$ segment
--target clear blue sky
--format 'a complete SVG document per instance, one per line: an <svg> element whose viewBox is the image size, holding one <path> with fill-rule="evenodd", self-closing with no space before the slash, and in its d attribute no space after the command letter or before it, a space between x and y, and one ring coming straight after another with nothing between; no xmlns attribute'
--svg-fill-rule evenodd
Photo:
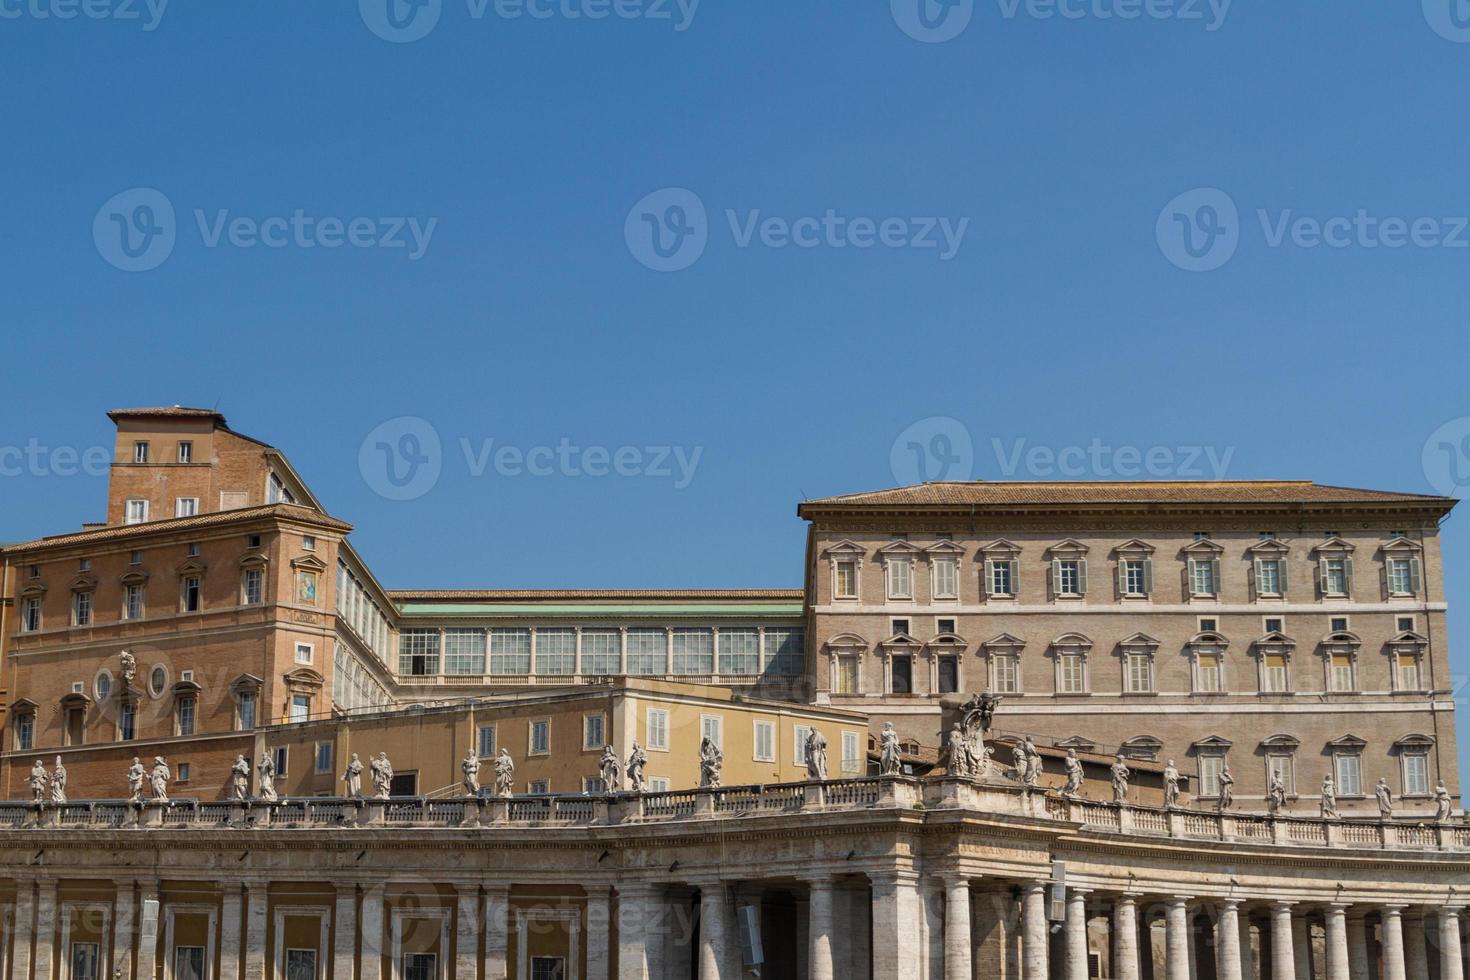
<svg viewBox="0 0 1470 980"><path fill-rule="evenodd" d="M893 484L895 437L930 416L955 418L974 443L972 475L998 478L1013 446L1213 447L1233 478L1286 477L1420 491L1470 468L1463 422L1432 442L1427 475L1421 451L1441 424L1470 415L1465 375L1467 269L1470 137L1463 123L1470 43L1448 3L1236 2L1224 15L1204 1L1155 8L1170 16L1112 19L1128 0L1072 0L1070 19L1006 0L978 0L957 37L931 44L904 2L700 2L619 0L635 18L571 19L600 0L558 0L544 19L444 0L426 37L394 44L385 1L169 5L157 21L141 1L91 0L102 13L140 12L142 20L45 17L66 0L2 0L4 284L7 409L0 444L86 447L107 441L106 408L137 403L218 404L236 427L285 448L389 586L790 586L800 583L803 530L793 511L800 498ZM676 446L700 456L687 487L675 476L518 475L493 460L475 477L460 440L479 446ZM25 472L0 479L0 538L29 538L102 516L103 479ZM400 415L427 419L442 442L438 483L413 501L386 500L363 475L358 453L370 429ZM166 218L134 189L153 188L175 212L172 247L149 271L128 272L117 222L152 230ZM431 233L425 247L324 247L318 220L366 218L373 242L410 216ZM1470 516L1446 526L1453 638L1470 636ZM319 236L265 248L219 219L291 217L299 208ZM845 222L833 243L779 247L780 227L752 228L751 220L823 218L829 209ZM944 218L959 248L871 245L880 222L902 243ZM667 272L646 237L652 223L697 233ZM1357 218L1369 220L1322 247L1297 219ZM920 442L950 456L958 428L920 425ZM1392 249L1384 218L1418 224L1417 241Z"/></svg>

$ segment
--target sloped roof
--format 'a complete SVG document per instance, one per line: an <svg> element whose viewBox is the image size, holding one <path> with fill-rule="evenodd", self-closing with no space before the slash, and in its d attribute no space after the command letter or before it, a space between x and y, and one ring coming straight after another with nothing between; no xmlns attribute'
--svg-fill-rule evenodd
<svg viewBox="0 0 1470 980"><path fill-rule="evenodd" d="M808 508L856 506L1031 505L1066 504L1349 504L1418 503L1452 507L1455 499L1431 495L1341 487L1300 481L973 481L969 482L935 482L816 499L804 502L798 512L804 514Z"/></svg>
<svg viewBox="0 0 1470 980"><path fill-rule="evenodd" d="M351 531L351 524L331 517L313 508L298 504L277 503L208 513L190 517L165 519L132 524L114 525L72 533L52 536L6 547L7 552L17 552L130 538L142 534L207 528L265 516L276 516L307 521L313 524L345 532Z"/></svg>
<svg viewBox="0 0 1470 980"><path fill-rule="evenodd" d="M491 601L500 599L513 600L540 600L553 601L573 599L657 599L802 600L805 594L801 589L538 589L504 590L386 590L389 597L397 601L418 602L441 600L447 601L468 600Z"/></svg>

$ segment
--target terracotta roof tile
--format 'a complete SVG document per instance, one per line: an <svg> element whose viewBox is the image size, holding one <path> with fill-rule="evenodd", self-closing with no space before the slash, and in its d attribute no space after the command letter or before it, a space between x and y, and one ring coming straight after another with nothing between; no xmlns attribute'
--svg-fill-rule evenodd
<svg viewBox="0 0 1470 980"><path fill-rule="evenodd" d="M225 423L224 416L215 410L176 406L167 406L131 408L109 410L107 416L114 421L120 418L155 417L198 418L216 418L223 426Z"/></svg>
<svg viewBox="0 0 1470 980"><path fill-rule="evenodd" d="M52 536L5 547L6 552L20 552L129 538L147 533L168 532L212 527L269 515L304 519L320 525L346 532L351 530L351 525L311 508L296 504L279 503L203 514L192 517L158 520L136 524L112 525L102 528Z"/></svg>
<svg viewBox="0 0 1470 980"><path fill-rule="evenodd" d="M1309 481L1146 481L1138 482L1082 481L1075 482L977 481L973 482L937 482L816 499L803 503L800 508L860 505L978 505L1117 504L1171 504L1390 503L1394 502L1433 503L1449 508L1456 502L1451 498L1422 494L1359 489L1315 484Z"/></svg>

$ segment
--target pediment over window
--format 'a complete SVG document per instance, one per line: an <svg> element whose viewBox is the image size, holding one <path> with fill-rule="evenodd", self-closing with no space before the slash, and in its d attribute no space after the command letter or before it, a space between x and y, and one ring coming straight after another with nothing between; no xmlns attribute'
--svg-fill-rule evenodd
<svg viewBox="0 0 1470 980"><path fill-rule="evenodd" d="M834 558L856 558L861 559L865 554L865 549L860 545L848 539L844 539L829 546L823 551L823 555Z"/></svg>
<svg viewBox="0 0 1470 980"><path fill-rule="evenodd" d="M1084 752L1091 752L1095 750L1097 746L1095 741L1079 735L1073 735L1054 743L1055 747L1066 749L1073 749Z"/></svg>
<svg viewBox="0 0 1470 980"><path fill-rule="evenodd" d="M1187 641L1186 646L1193 647L1207 646L1221 648L1228 647L1229 641L1220 633L1213 631L1202 631L1194 635Z"/></svg>
<svg viewBox="0 0 1470 980"><path fill-rule="evenodd" d="M981 547L977 553L977 558L990 559L1013 557L1020 554L1022 550L1020 546L1006 539L1000 539Z"/></svg>
<svg viewBox="0 0 1470 980"><path fill-rule="evenodd" d="M254 568L263 568L267 566L270 559L265 555L258 553L249 553L240 560L239 565L243 568L247 569Z"/></svg>
<svg viewBox="0 0 1470 980"><path fill-rule="evenodd" d="M1393 646L1413 646L1417 647L1426 645L1428 642L1427 637L1413 630L1405 630L1390 639L1389 644Z"/></svg>
<svg viewBox="0 0 1470 980"><path fill-rule="evenodd" d="M1286 556L1290 550L1289 546L1278 539L1270 538L1260 540L1246 549L1246 553L1258 558L1274 558Z"/></svg>
<svg viewBox="0 0 1470 980"><path fill-rule="evenodd" d="M1113 549L1114 555L1132 557L1148 556L1156 553L1156 548L1150 544L1140 539L1135 538L1120 544Z"/></svg>
<svg viewBox="0 0 1470 980"><path fill-rule="evenodd" d="M229 686L229 690L234 694L257 692L263 688L264 680L252 674L245 673L234 679Z"/></svg>
<svg viewBox="0 0 1470 980"><path fill-rule="evenodd" d="M1276 734L1262 740L1260 744L1263 749L1270 749L1295 752L1300 746L1300 740L1288 734Z"/></svg>
<svg viewBox="0 0 1470 980"><path fill-rule="evenodd" d="M1124 756L1150 761L1156 760L1163 748L1163 741L1151 735L1139 735L1124 742L1121 747L1121 752Z"/></svg>
<svg viewBox="0 0 1470 980"><path fill-rule="evenodd" d="M906 540L898 540L890 542L877 550L877 554L884 557L918 555L923 550Z"/></svg>
<svg viewBox="0 0 1470 980"><path fill-rule="evenodd" d="M175 697L182 696L196 695L202 692L202 686L194 680L180 680L173 685L172 692Z"/></svg>
<svg viewBox="0 0 1470 980"><path fill-rule="evenodd" d="M19 594L23 598L36 598L44 596L46 591L46 586L42 583L31 583L21 590Z"/></svg>
<svg viewBox="0 0 1470 980"><path fill-rule="evenodd" d="M10 709L12 713L32 713L38 710L38 704L34 701L28 698L21 698L11 704Z"/></svg>
<svg viewBox="0 0 1470 980"><path fill-rule="evenodd" d="M1420 554L1423 550L1421 545L1407 538L1400 537L1389 540L1380 546L1380 551L1388 555L1404 556L1406 557Z"/></svg>
<svg viewBox="0 0 1470 980"><path fill-rule="evenodd" d="M89 706L93 703L92 699L83 693L74 691L64 696L60 699L60 704L63 710L74 708L85 708Z"/></svg>
<svg viewBox="0 0 1470 980"><path fill-rule="evenodd" d="M1160 645L1158 640L1147 634L1142 632L1136 632L1118 642L1118 646L1122 648L1132 648L1145 647L1151 649L1155 649Z"/></svg>
<svg viewBox="0 0 1470 980"><path fill-rule="evenodd" d="M1180 549L1182 553L1189 557L1207 556L1212 558L1217 557L1224 552L1224 547L1209 539L1199 539Z"/></svg>
<svg viewBox="0 0 1470 980"><path fill-rule="evenodd" d="M294 569L303 570L308 570L320 572L325 571L327 567L325 563L313 555L304 555L296 558L291 561L291 565Z"/></svg>
<svg viewBox="0 0 1470 980"><path fill-rule="evenodd" d="M293 691L309 691L313 692L321 689L324 684L324 676L317 671L308 667L299 667L286 673L283 678L288 688Z"/></svg>
<svg viewBox="0 0 1470 980"><path fill-rule="evenodd" d="M964 647L968 645L965 639L954 633L944 633L936 636L930 642L930 646L949 647Z"/></svg>
<svg viewBox="0 0 1470 980"><path fill-rule="evenodd" d="M879 647L912 647L916 648L923 645L919 641L912 636L906 633L897 633L884 640L880 641Z"/></svg>
<svg viewBox="0 0 1470 980"><path fill-rule="evenodd" d="M207 569L207 565L195 558L190 558L177 566L176 573L180 576L203 575Z"/></svg>
<svg viewBox="0 0 1470 980"><path fill-rule="evenodd" d="M85 592L94 591L99 580L94 576L88 575L80 575L74 579L70 585L71 592Z"/></svg>
<svg viewBox="0 0 1470 980"><path fill-rule="evenodd" d="M1321 641L1322 647L1335 648L1351 648L1355 649L1361 646L1362 641L1356 634L1348 631L1339 631L1326 635Z"/></svg>
<svg viewBox="0 0 1470 980"><path fill-rule="evenodd" d="M1329 749L1334 749L1354 751L1361 751L1367 744L1365 740L1354 735L1346 734L1326 743Z"/></svg>
<svg viewBox="0 0 1470 980"><path fill-rule="evenodd" d="M924 549L925 553L931 556L946 555L951 555L957 557L963 556L964 552L964 548L950 540L942 540Z"/></svg>
<svg viewBox="0 0 1470 980"><path fill-rule="evenodd" d="M1018 651L1025 646L1025 641L1009 633L1003 632L982 644L983 648L1001 651Z"/></svg>
<svg viewBox="0 0 1470 980"><path fill-rule="evenodd" d="M1279 631L1272 631L1255 640L1252 645L1258 649L1274 652L1290 651L1296 645L1294 639Z"/></svg>
<svg viewBox="0 0 1470 980"><path fill-rule="evenodd" d="M120 582L124 585L146 585L149 576L146 572L134 570L127 573L120 577Z"/></svg>
<svg viewBox="0 0 1470 980"><path fill-rule="evenodd" d="M1085 556L1090 549L1086 544L1074 538L1068 538L1047 548L1045 552L1049 556L1062 559Z"/></svg>
<svg viewBox="0 0 1470 980"><path fill-rule="evenodd" d="M1393 746L1400 751L1407 750L1426 750L1431 748L1436 744L1434 738L1425 734L1415 733L1403 737L1394 742Z"/></svg>
<svg viewBox="0 0 1470 980"><path fill-rule="evenodd" d="M1354 545L1339 537L1331 537L1320 542L1313 548L1313 553L1323 556L1337 556L1349 554L1355 550Z"/></svg>
<svg viewBox="0 0 1470 980"><path fill-rule="evenodd" d="M1211 735L1193 742L1191 747L1197 751L1228 751L1233 745L1232 741L1220 735Z"/></svg>
<svg viewBox="0 0 1470 980"><path fill-rule="evenodd" d="M1051 642L1051 646L1058 649L1077 650L1085 651L1090 650L1093 644L1089 638L1082 634L1074 632L1067 632L1057 637Z"/></svg>

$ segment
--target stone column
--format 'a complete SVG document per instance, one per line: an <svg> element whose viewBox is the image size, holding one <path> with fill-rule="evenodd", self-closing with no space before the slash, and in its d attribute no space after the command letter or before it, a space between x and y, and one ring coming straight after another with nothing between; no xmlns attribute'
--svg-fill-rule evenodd
<svg viewBox="0 0 1470 980"><path fill-rule="evenodd" d="M920 973L921 980L942 980L944 973L944 948L945 894L942 882L926 878L920 880L920 897L922 930L922 945Z"/></svg>
<svg viewBox="0 0 1470 980"><path fill-rule="evenodd" d="M728 898L723 884L717 881L700 883L700 912L699 931L700 939L698 980L738 980L724 975L728 944L732 941L729 932L729 921L731 917Z"/></svg>
<svg viewBox="0 0 1470 980"><path fill-rule="evenodd" d="M56 878L39 878L37 884L35 927L34 973L37 980L51 980L56 939L57 895L58 884Z"/></svg>
<svg viewBox="0 0 1470 980"><path fill-rule="evenodd" d="M1349 980L1348 941L1346 919L1347 906L1340 903L1329 905L1326 911L1326 935L1325 940L1326 980Z"/></svg>
<svg viewBox="0 0 1470 980"><path fill-rule="evenodd" d="M1371 980L1369 972L1369 958L1367 926L1364 911L1354 907L1348 912L1346 925L1347 931L1348 957L1349 973L1352 980Z"/></svg>
<svg viewBox="0 0 1470 980"><path fill-rule="evenodd" d="M151 880L140 883L139 894L139 918L137 964L134 976L139 980L153 980L157 972L161 909L160 886L159 881Z"/></svg>
<svg viewBox="0 0 1470 980"><path fill-rule="evenodd" d="M853 980L871 980L869 937L871 915L867 888L850 885L838 891L839 930L843 938L840 949L845 949L847 954L842 967L842 975Z"/></svg>
<svg viewBox="0 0 1470 980"><path fill-rule="evenodd" d="M475 980L479 972L481 928L479 885L461 885L457 887L455 944L455 977Z"/></svg>
<svg viewBox="0 0 1470 980"><path fill-rule="evenodd" d="M1313 980L1314 975L1312 967L1312 946L1309 926L1305 915L1299 914L1293 916L1293 943L1294 969L1298 980Z"/></svg>
<svg viewBox="0 0 1470 980"><path fill-rule="evenodd" d="M1381 931L1383 980L1407 980L1402 913L1405 906L1389 904L1381 907Z"/></svg>
<svg viewBox="0 0 1470 980"><path fill-rule="evenodd" d="M650 969L650 938L656 938L656 933L650 927L651 908L653 891L648 885L630 883L619 887L618 902L618 980L659 980Z"/></svg>
<svg viewBox="0 0 1470 980"><path fill-rule="evenodd" d="M610 980L611 906L610 894L606 887L599 886L588 889L587 908L587 967L586 980Z"/></svg>
<svg viewBox="0 0 1470 980"><path fill-rule="evenodd" d="M1065 980L1088 980L1087 896L1090 890L1077 888L1068 889L1065 925Z"/></svg>
<svg viewBox="0 0 1470 980"><path fill-rule="evenodd" d="M354 980L357 943L356 885L337 885L332 927L333 937L333 980ZM238 920L238 898L236 904L236 916Z"/></svg>
<svg viewBox="0 0 1470 980"><path fill-rule="evenodd" d="M134 946L135 908L134 882L120 879L117 885L111 954L112 960L106 976L128 980L132 975L132 955Z"/></svg>
<svg viewBox="0 0 1470 980"><path fill-rule="evenodd" d="M226 882L222 895L220 929L220 980L239 980L241 968L242 895L240 889L232 882Z"/></svg>
<svg viewBox="0 0 1470 980"><path fill-rule="evenodd" d="M1438 912L1440 945L1440 971L1439 980L1464 980L1464 968L1462 960L1459 914L1462 908L1450 906L1441 908Z"/></svg>
<svg viewBox="0 0 1470 980"><path fill-rule="evenodd" d="M808 974L810 980L834 980L834 943L835 939L834 882L829 876L809 881Z"/></svg>
<svg viewBox="0 0 1470 980"><path fill-rule="evenodd" d="M266 949L268 883L261 881L245 883L246 924L244 980L264 980L266 973L267 947Z"/></svg>
<svg viewBox="0 0 1470 980"><path fill-rule="evenodd" d="M973 959L970 882L968 876L961 874L945 876L944 980L973 980Z"/></svg>
<svg viewBox="0 0 1470 980"><path fill-rule="evenodd" d="M1113 973L1116 980L1140 980L1136 899L1131 895L1125 894L1117 897L1115 901L1112 927L1113 949Z"/></svg>
<svg viewBox="0 0 1470 980"><path fill-rule="evenodd" d="M1238 912L1239 924L1239 944L1242 980L1257 980L1255 953L1253 943L1251 917L1248 910L1242 910Z"/></svg>
<svg viewBox="0 0 1470 980"><path fill-rule="evenodd" d="M1295 980L1295 964L1293 936L1292 905L1286 902L1278 902L1271 908L1271 980Z"/></svg>
<svg viewBox="0 0 1470 980"><path fill-rule="evenodd" d="M1216 932L1218 980L1244 980L1242 968L1242 956L1240 942L1242 929L1240 924L1239 903L1234 900L1226 899L1221 902Z"/></svg>
<svg viewBox="0 0 1470 980"><path fill-rule="evenodd" d="M1406 911L1403 917L1405 956L1405 968L1408 980L1430 980L1425 916L1422 908L1412 907Z"/></svg>
<svg viewBox="0 0 1470 980"><path fill-rule="evenodd" d="M507 980L508 973L509 921L509 886L504 884L488 884L484 886L485 895L484 970L485 980Z"/></svg>
<svg viewBox="0 0 1470 980"><path fill-rule="evenodd" d="M1023 886L1022 924L1023 934L1023 980L1049 980L1049 927L1047 917L1047 882L1029 882Z"/></svg>
<svg viewBox="0 0 1470 980"><path fill-rule="evenodd" d="M923 947L921 943L921 914L917 875L907 871L872 874L872 980L919 980ZM1045 971L1038 977L1045 980Z"/></svg>
<svg viewBox="0 0 1470 980"><path fill-rule="evenodd" d="M1169 899L1166 910L1166 980L1190 980L1189 940L1188 936L1190 927L1188 905L1188 899L1181 897Z"/></svg>
<svg viewBox="0 0 1470 980"><path fill-rule="evenodd" d="M384 906L384 886L374 883L364 890L361 907L361 935L359 980L381 980L385 929Z"/></svg>

